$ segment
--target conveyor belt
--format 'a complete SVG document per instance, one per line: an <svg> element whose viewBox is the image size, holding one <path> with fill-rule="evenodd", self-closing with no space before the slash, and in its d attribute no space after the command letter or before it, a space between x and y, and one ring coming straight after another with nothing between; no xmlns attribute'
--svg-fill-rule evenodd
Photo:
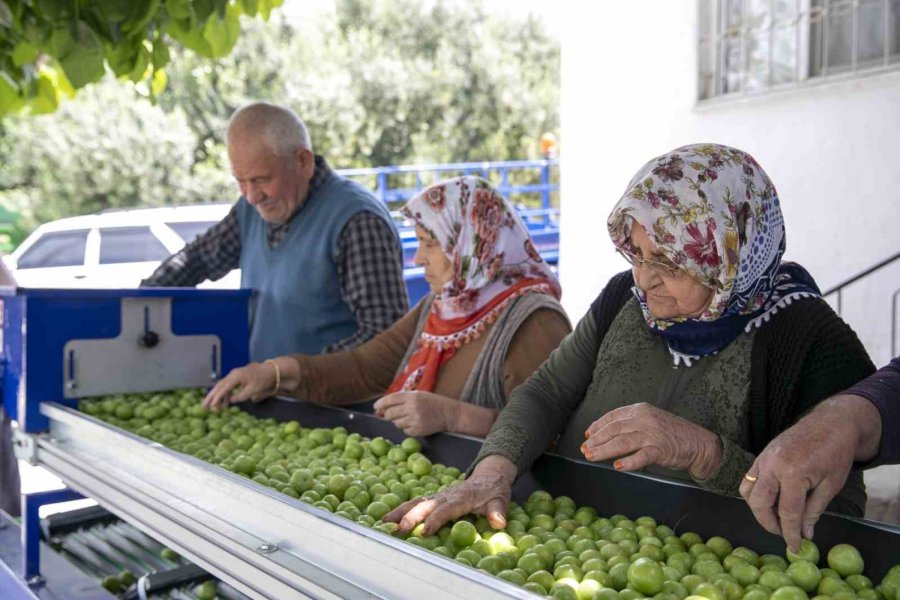
<svg viewBox="0 0 900 600"><path fill-rule="evenodd" d="M121 521L107 511L93 507L55 514L42 521L42 528L49 539L69 560L89 575L99 580L108 576L116 576L126 569L130 571L138 578L150 574L146 598L159 600L196 599L194 591L201 582L211 579L209 574L180 557L174 560L163 558L160 553L166 547L129 524ZM217 582L218 597L227 600L246 600L246 596L222 582ZM135 585L122 594L126 600L139 598Z"/></svg>
<svg viewBox="0 0 900 600"><path fill-rule="evenodd" d="M41 462L66 475L65 479L170 545L188 553L203 567L221 577L227 577L251 597L293 597L288 590L326 597L364 595L375 597L419 598L424 596L489 598L521 595L521 590L456 563L317 509L191 456L183 455L71 410L44 403L54 440L40 441ZM741 499L717 495L687 484L639 474L623 474L607 467L546 454L516 483L513 496L520 501L535 488L573 497L577 504L593 506L602 514L650 515L680 531L694 531L705 537L724 534L735 546L744 545L761 552L782 554L783 541L762 531ZM870 578L877 579L900 557L900 529L835 515L825 515L817 528L816 541L825 548L839 542L853 543L864 553ZM391 424L373 416L279 398L244 407L249 413L282 421L297 419L306 427L343 427L370 437L381 436L398 442L405 436ZM480 441L463 436L441 434L424 439L423 452L435 461L465 469L477 452ZM279 551L272 555L258 555L261 544L274 542ZM284 584L280 596L267 587Z"/></svg>
<svg viewBox="0 0 900 600"><path fill-rule="evenodd" d="M687 483L639 473L623 473L602 464L573 460L546 452L536 462L530 472L519 479L513 490L513 499L522 503L535 489L545 489L555 496L568 495L579 505L593 506L600 514L610 515L618 513L634 517L648 515L681 531L694 531L705 537L724 535L736 546L747 546L759 552L783 555L786 546L781 538L768 533L759 526L743 499L716 494ZM866 559L866 572L871 578L879 580L889 568L900 562L900 527L828 513L820 518L815 530L815 542L825 549L839 543L850 543L857 547ZM371 415L282 398L274 398L258 404L245 403L240 406L252 414L284 421L297 419L306 427L333 427L342 425L350 431L371 437L381 436L399 443L405 435L389 422ZM423 452L434 461L466 470L482 445L480 439L450 434L439 434L423 439Z"/></svg>

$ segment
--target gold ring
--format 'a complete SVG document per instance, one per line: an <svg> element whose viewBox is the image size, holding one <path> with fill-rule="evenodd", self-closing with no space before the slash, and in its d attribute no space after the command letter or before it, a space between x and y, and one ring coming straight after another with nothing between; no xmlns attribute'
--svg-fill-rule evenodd
<svg viewBox="0 0 900 600"><path fill-rule="evenodd" d="M758 477L750 474L751 473L745 473L743 478L752 483L755 483L758 479Z"/></svg>

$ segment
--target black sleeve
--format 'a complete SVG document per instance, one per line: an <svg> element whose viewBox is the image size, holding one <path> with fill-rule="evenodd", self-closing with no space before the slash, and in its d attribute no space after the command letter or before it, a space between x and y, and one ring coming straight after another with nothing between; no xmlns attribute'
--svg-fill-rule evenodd
<svg viewBox="0 0 900 600"><path fill-rule="evenodd" d="M192 287L206 280L218 280L240 265L241 243L235 204L224 219L199 236L181 250L164 261L151 276L141 282L142 287L168 286L173 287Z"/></svg>

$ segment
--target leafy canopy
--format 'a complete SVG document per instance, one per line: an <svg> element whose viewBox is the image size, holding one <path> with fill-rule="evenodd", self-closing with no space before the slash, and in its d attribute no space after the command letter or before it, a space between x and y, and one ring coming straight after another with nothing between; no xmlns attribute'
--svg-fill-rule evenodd
<svg viewBox="0 0 900 600"><path fill-rule="evenodd" d="M271 10L282 4L280 0L0 0L0 116L24 110L37 114L55 112L63 95L73 97L76 90L101 79L108 68L118 77L145 83L149 95L155 98L165 87L168 79L164 68L170 61L169 46L173 40L207 58L217 58L227 55L233 48L240 34L240 15L259 16L267 20Z"/></svg>
<svg viewBox="0 0 900 600"><path fill-rule="evenodd" d="M308 124L316 153L323 155L334 168L539 158L539 135L559 128L559 43L538 20L524 15L505 16L486 12L478 0L335 0L328 10L307 10L307 2L296 2L303 14L288 15L283 9L267 20L241 19L241 33L231 53L212 61L180 44L172 44L166 90L152 103L147 85L118 81L111 72L51 114L32 116L23 112L0 121L0 192L0 203L23 215L29 228L47 220L115 208L234 200L237 196L222 135L233 111L248 102L266 100L291 106ZM538 170L510 175L513 184L537 184ZM391 175L392 187L412 187L417 183L415 175ZM539 196L523 199L539 205ZM374 177L361 182L374 187Z"/></svg>

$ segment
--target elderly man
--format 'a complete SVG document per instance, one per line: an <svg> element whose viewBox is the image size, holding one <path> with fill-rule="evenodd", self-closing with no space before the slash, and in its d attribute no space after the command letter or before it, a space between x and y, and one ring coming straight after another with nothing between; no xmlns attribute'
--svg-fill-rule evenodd
<svg viewBox="0 0 900 600"><path fill-rule="evenodd" d="M740 490L760 524L772 533L782 535L792 550L798 551L802 537L811 539L815 523L830 501L843 486L851 468L868 468L884 464L900 464L900 356L888 365L850 389L819 404L807 415L770 442L745 475Z"/></svg>
<svg viewBox="0 0 900 600"><path fill-rule="evenodd" d="M255 362L290 353L316 354L352 348L366 341L406 313L408 303L402 270L402 253L399 237L387 209L364 187L334 173L322 157L314 154L306 126L292 110L262 101L240 108L230 120L225 138L232 172L242 195L226 217L166 261L141 285L150 286L193 286L206 279L217 280L233 269L241 268L241 285L256 290L251 306L250 358Z"/></svg>

